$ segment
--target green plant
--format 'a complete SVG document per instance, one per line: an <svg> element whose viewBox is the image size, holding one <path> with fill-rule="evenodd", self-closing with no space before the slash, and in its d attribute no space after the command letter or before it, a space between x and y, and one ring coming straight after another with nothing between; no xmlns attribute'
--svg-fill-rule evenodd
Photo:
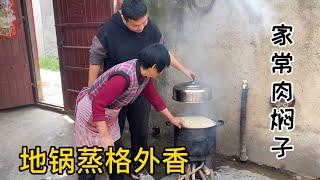
<svg viewBox="0 0 320 180"><path fill-rule="evenodd" d="M59 62L59 60L53 57L46 56L42 56L38 59L40 59L40 68L43 69L54 71L60 71Z"/></svg>

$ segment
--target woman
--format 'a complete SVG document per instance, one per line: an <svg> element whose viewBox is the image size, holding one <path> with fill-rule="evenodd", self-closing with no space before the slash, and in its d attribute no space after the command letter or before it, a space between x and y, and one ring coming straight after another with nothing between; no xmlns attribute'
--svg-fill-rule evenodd
<svg viewBox="0 0 320 180"><path fill-rule="evenodd" d="M119 112L123 106L125 106L132 102L142 93L144 94L157 111L161 113L168 118L170 122L179 127L183 126L183 120L174 116L170 113L155 87L154 80L164 69L170 65L170 56L166 48L160 44L153 44L143 49L138 55L138 59L133 60L122 63L115 66L104 73L98 78L90 88L83 89L78 95L76 105L75 132L76 147L87 146L98 146L106 148L109 146L114 146L114 142L120 138L120 131L117 119Z"/></svg>

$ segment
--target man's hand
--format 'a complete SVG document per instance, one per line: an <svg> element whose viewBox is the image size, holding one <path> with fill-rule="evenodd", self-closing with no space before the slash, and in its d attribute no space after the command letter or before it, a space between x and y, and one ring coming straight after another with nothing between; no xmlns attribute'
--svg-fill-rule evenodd
<svg viewBox="0 0 320 180"><path fill-rule="evenodd" d="M99 74L100 70L100 65L90 65L89 68L89 72L88 83L88 87L90 87L94 82L97 78Z"/></svg>
<svg viewBox="0 0 320 180"><path fill-rule="evenodd" d="M191 81L195 81L195 74L189 69L185 68L183 71L183 72Z"/></svg>
<svg viewBox="0 0 320 180"><path fill-rule="evenodd" d="M184 123L185 123L183 119L180 117L174 117L170 119L170 122L176 126L179 127L179 128L184 127Z"/></svg>
<svg viewBox="0 0 320 180"><path fill-rule="evenodd" d="M175 57L171 52L169 52L171 63L171 64L174 68L178 70L187 76L190 80L194 81L195 80L195 76L193 72L189 69L183 66Z"/></svg>

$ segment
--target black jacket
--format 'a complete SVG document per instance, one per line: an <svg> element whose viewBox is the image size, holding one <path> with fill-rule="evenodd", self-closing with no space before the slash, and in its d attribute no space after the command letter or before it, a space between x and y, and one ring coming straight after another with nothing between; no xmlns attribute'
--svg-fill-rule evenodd
<svg viewBox="0 0 320 180"><path fill-rule="evenodd" d="M105 23L100 29L96 36L105 50L106 50L106 55L104 59L104 71L108 70L115 65L132 59L137 58L137 53L141 51L145 47L149 45L154 43L158 43L161 41L162 35L157 26L149 19L148 23L144 29L141 33L137 33L130 30L126 27L122 20L119 11L112 16L110 20Z"/></svg>

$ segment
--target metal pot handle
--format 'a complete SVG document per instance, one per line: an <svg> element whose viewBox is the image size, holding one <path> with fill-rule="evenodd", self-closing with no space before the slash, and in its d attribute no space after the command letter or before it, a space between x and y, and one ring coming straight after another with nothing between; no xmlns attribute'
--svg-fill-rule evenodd
<svg viewBox="0 0 320 180"><path fill-rule="evenodd" d="M217 122L217 126L221 126L224 125L224 121L222 120L218 120Z"/></svg>

